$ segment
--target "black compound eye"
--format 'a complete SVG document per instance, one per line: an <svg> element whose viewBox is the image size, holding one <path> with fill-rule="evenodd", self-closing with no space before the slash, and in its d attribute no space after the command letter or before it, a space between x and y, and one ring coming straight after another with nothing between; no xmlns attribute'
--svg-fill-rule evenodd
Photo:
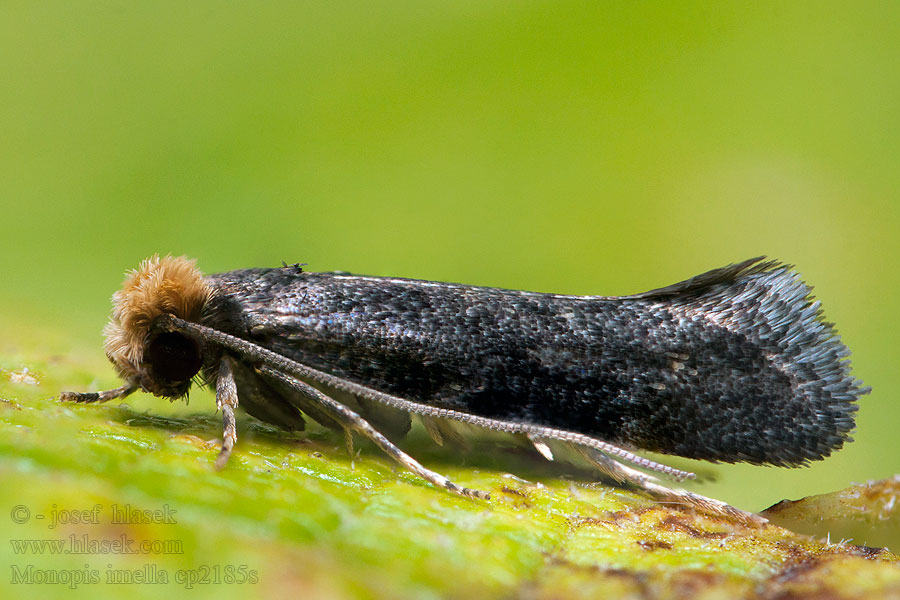
<svg viewBox="0 0 900 600"><path fill-rule="evenodd" d="M163 332L158 335L149 343L145 360L150 363L154 377L167 382L183 382L188 381L197 374L202 366L202 359L199 346L195 341L178 332Z"/></svg>

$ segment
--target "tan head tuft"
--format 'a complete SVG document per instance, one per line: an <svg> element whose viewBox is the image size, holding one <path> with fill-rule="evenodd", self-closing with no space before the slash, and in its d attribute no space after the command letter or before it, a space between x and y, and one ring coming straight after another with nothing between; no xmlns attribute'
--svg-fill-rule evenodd
<svg viewBox="0 0 900 600"><path fill-rule="evenodd" d="M106 353L124 379L131 379L139 373L143 358L148 335L155 319L166 312L189 321L198 321L212 293L202 274L196 267L196 261L182 257L154 255L142 262L139 268L128 273L121 289L113 295L113 310L111 318L104 330Z"/></svg>

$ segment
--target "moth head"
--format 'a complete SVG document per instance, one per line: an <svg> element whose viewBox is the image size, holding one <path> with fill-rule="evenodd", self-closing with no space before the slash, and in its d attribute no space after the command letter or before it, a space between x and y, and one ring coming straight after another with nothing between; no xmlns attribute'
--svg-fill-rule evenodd
<svg viewBox="0 0 900 600"><path fill-rule="evenodd" d="M179 332L161 331L153 326L161 315L170 314L185 320L198 322L212 292L194 261L187 258L155 255L142 262L139 268L128 273L121 289L113 295L113 311L109 322L104 330L106 354L122 378L138 384L146 391L158 396L174 398L186 395L192 379L203 366L202 347L193 339Z"/></svg>

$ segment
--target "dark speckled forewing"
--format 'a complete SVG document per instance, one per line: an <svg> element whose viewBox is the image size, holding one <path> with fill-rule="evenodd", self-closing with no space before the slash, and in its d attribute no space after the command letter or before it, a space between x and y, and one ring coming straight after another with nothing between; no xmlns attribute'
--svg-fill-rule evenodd
<svg viewBox="0 0 900 600"><path fill-rule="evenodd" d="M563 296L411 280L300 272L296 267L236 271L208 277L217 294L204 314L204 324L246 339L309 366L408 399L488 417L575 430L611 442L695 458L795 465L824 456L844 442L853 424L854 399L862 392L842 359L848 354L808 297L808 289L791 271L772 263L744 263L643 295L618 298Z"/></svg>

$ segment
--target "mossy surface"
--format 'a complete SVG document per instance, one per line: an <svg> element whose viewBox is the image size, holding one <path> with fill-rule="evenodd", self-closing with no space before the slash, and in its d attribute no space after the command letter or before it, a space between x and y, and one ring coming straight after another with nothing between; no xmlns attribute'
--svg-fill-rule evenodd
<svg viewBox="0 0 900 600"><path fill-rule="evenodd" d="M125 403L86 406L62 404L54 397L61 389L99 389L116 383L100 360L63 357L50 341L28 348L7 343L0 358L0 503L4 544L0 546L4 588L16 596L115 596L156 597L191 586L196 596L236 597L240 595L342 598L517 597L777 597L808 594L874 598L900 593L900 561L886 550L820 542L776 526L753 528L611 487L582 488L533 461L530 453L510 443L476 439L469 455L435 446L416 428L405 446L423 462L464 485L491 491L491 501L467 500L431 487L364 443L351 460L341 436L314 426L302 434L287 434L247 417L239 420L240 441L230 463L222 472L213 469L221 429L208 392L196 392L189 407L139 395ZM20 540L52 540L41 548ZM63 554L50 547L62 539ZM114 578L133 583L106 584Z"/></svg>

